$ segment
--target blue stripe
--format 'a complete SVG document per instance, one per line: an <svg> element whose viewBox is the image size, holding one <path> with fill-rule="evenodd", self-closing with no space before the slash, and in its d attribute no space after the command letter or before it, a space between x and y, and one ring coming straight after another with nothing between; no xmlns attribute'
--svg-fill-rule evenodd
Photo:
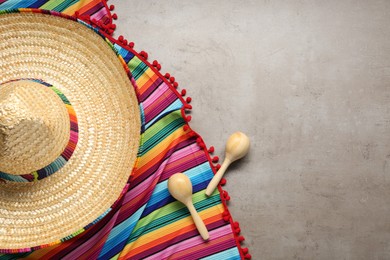
<svg viewBox="0 0 390 260"><path fill-rule="evenodd" d="M213 173L210 167L209 162L206 162L185 172L186 175L190 178L193 188L193 194L204 189L207 187L209 180L213 175ZM155 210L173 201L167 188L167 180L156 185L156 187L149 200L146 208L142 215L143 218ZM207 175L209 178L202 177Z"/></svg>
<svg viewBox="0 0 390 260"><path fill-rule="evenodd" d="M183 105L179 98L159 114L155 117L148 123L145 126L146 130L147 129L153 124L157 121L159 120L167 114L168 114L173 111L181 109Z"/></svg>
<svg viewBox="0 0 390 260"><path fill-rule="evenodd" d="M3 10L10 9L25 8L29 6L34 4L37 1L35 0L27 0L23 1L17 0L10 0L0 5L0 9Z"/></svg>
<svg viewBox="0 0 390 260"><path fill-rule="evenodd" d="M114 255L122 250L139 219L146 205L137 210L131 217L124 221L120 224L113 228L110 233L99 256L99 259L107 259L107 254Z"/></svg>
<svg viewBox="0 0 390 260"><path fill-rule="evenodd" d="M222 260L220 259L227 260L241 260L240 255L238 250L239 249L235 247L212 255L204 258L200 258L203 260Z"/></svg>

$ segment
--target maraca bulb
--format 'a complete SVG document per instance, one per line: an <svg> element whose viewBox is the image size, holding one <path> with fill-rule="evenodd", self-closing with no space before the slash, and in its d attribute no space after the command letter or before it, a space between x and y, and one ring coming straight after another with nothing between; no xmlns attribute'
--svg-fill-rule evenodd
<svg viewBox="0 0 390 260"><path fill-rule="evenodd" d="M226 143L225 159L217 173L214 176L208 185L205 192L206 196L210 196L214 191L218 184L221 180L226 170L231 163L243 157L248 153L250 144L249 143L249 139L244 133L240 132L234 132L228 139Z"/></svg>
<svg viewBox="0 0 390 260"><path fill-rule="evenodd" d="M248 153L250 145L250 142L248 136L241 132L235 132L227 139L225 157L226 158L231 162L235 161L242 158L243 157Z"/></svg>

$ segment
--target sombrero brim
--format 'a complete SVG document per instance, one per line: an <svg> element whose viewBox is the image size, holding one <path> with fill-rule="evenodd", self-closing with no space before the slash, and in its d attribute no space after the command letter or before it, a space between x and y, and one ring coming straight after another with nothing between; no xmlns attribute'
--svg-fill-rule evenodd
<svg viewBox="0 0 390 260"><path fill-rule="evenodd" d="M107 42L95 31L73 20L58 16L27 12L0 14L0 84L13 80L29 78L39 79L51 84L63 92L70 101L77 115L78 127L78 143L71 158L60 170L51 176L34 183L0 183L0 249L29 249L60 242L82 232L86 226L97 221L108 212L123 190L132 171L136 158L140 136L140 117L137 99L134 89L120 59Z"/></svg>

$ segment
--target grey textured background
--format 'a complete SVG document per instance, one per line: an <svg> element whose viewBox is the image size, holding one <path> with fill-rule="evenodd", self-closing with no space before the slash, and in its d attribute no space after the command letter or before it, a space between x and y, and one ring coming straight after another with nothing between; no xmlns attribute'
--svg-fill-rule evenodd
<svg viewBox="0 0 390 260"><path fill-rule="evenodd" d="M163 65L162 73L171 72L193 99L192 127L201 134L207 144L216 146L216 154L223 158L225 141L232 132L240 130L250 135L252 146L249 156L234 164L226 175L228 182L225 188L231 196L230 209L235 220L240 222L243 235L254 259L390 259L390 5L390 1L232 1L220 0L198 1L156 1L111 0L108 4L115 4L118 16L116 36L123 34L128 39L136 43L135 50L147 50L151 60L156 59Z"/></svg>

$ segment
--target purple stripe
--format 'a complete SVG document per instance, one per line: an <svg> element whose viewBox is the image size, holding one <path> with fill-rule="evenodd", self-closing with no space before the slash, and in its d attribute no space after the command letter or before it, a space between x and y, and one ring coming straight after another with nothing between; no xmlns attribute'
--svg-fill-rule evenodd
<svg viewBox="0 0 390 260"><path fill-rule="evenodd" d="M72 155L74 151L74 150L67 148L66 148L61 155L66 161L68 161Z"/></svg>
<svg viewBox="0 0 390 260"><path fill-rule="evenodd" d="M157 182L155 180L161 175L165 162L160 166L162 166L160 171L160 168L159 171L152 175L151 175L141 183L137 186L132 189L132 192L126 194L124 200L123 204L125 204L133 200L137 197L141 195L147 191L148 189L152 189L153 190L156 185Z"/></svg>
<svg viewBox="0 0 390 260"><path fill-rule="evenodd" d="M107 11L104 9L102 9L100 10L93 15L92 14L91 19L102 20L104 16L108 15L107 14Z"/></svg>
<svg viewBox="0 0 390 260"><path fill-rule="evenodd" d="M191 159L186 161L187 162L183 162L175 167L173 167L166 171L162 174L160 179L161 181L167 179L172 175L178 172L183 172L195 167L198 166L198 165L208 161L206 155L205 157L204 153L201 153L200 155L196 157L193 155L188 155L192 158Z"/></svg>
<svg viewBox="0 0 390 260"><path fill-rule="evenodd" d="M165 97L158 105L154 107L155 108L146 112L148 113L145 113L145 120L147 124L149 122L158 115L165 109L170 105L176 100L178 99L176 95L172 92L166 92ZM148 109L144 108L145 111Z"/></svg>
<svg viewBox="0 0 390 260"><path fill-rule="evenodd" d="M70 128L76 132L78 132L78 123L76 122L70 122Z"/></svg>
<svg viewBox="0 0 390 260"><path fill-rule="evenodd" d="M156 100L163 95L165 95L165 91L166 93L169 89L168 85L164 83L163 83L143 102L143 106L146 108L153 104L155 100Z"/></svg>
<svg viewBox="0 0 390 260"><path fill-rule="evenodd" d="M175 146L168 150L163 158L156 163L155 165L151 166L135 179L131 179L130 182L130 189L132 189L147 178L156 171L158 170L160 164L172 155L175 151L192 144L192 143L196 142L196 139L192 138L190 139L186 139L179 143ZM167 137L171 139L171 136Z"/></svg>
<svg viewBox="0 0 390 260"><path fill-rule="evenodd" d="M148 88L141 96L140 94L139 100L142 102L144 102L149 96L152 93L157 89L160 84L165 83L161 78L157 78Z"/></svg>
<svg viewBox="0 0 390 260"><path fill-rule="evenodd" d="M79 246L82 246L83 243L88 240L101 229L105 227L108 223L115 222L114 219L115 220L114 216L117 216L117 213L119 213L120 207L123 197L122 197L118 199L116 207L113 207L111 211L109 212L107 216L106 216L97 223L91 226L90 227L87 231L75 237L70 240L64 242L65 248L60 248L62 249L55 254L56 255L51 256L51 259L61 259L69 253L75 250L77 251ZM99 251L100 252L101 248Z"/></svg>
<svg viewBox="0 0 390 260"><path fill-rule="evenodd" d="M170 240L166 241L163 243L159 244L154 247L144 251L134 256L134 259L142 259L156 253L167 249L168 246L173 244L180 245L182 243L189 243L185 240L192 238L190 239L197 244L204 243L203 239L199 236L199 233L196 228L195 229L186 233L182 234L181 234ZM210 241L215 240L213 239L217 238L221 236L217 234L220 233L220 229L216 229L209 232L210 236ZM223 226L222 229L223 233L227 232L230 227L227 227L225 230ZM233 237L232 242L235 246L235 241ZM228 246L225 248L229 248L233 246ZM197 258L192 258L191 256L191 259L199 259ZM161 259L157 257L156 257L155 259ZM182 241L181 243L177 242ZM176 232L179 233L179 231ZM187 258L182 258L185 259Z"/></svg>
<svg viewBox="0 0 390 260"><path fill-rule="evenodd" d="M116 213L105 226L86 241L80 245L80 247L76 248L78 249L71 252L66 256L62 259L69 259L69 260L81 258L84 253L86 252L96 244L98 244L100 240L104 237L106 239L108 233L112 230L113 226L114 228L115 220L120 212L116 212ZM100 249L94 251L92 257L90 254L89 257L91 259L96 259L98 256L104 244L103 242Z"/></svg>
<svg viewBox="0 0 390 260"><path fill-rule="evenodd" d="M131 204L133 203L135 197L132 193L140 186L147 188L149 184L149 188L143 190L141 189L142 193L139 193L138 196L145 196L136 204L140 207L149 200L157 183L163 182L162 175L166 176L164 171L166 167L162 167L162 172L160 173L160 165L165 165L169 161L171 157L174 152L186 147L195 143L188 140L185 140L177 145L177 146L168 151L166 156L160 162L155 165L157 169L148 175L143 174L143 175L136 179L137 183L133 180L130 181L130 185L129 192L125 194L124 202L121 208L126 208L126 210L121 211L119 218L118 216L118 221L121 222L131 216L138 208ZM159 178L158 182L152 186L147 180L154 180L156 179L151 177L157 174ZM146 181L147 184L143 183ZM158 173L155 172L158 171Z"/></svg>
<svg viewBox="0 0 390 260"><path fill-rule="evenodd" d="M150 256L145 259L165 259L172 255L172 253L177 253L188 250L190 248L204 243L203 239L199 236L194 237L186 240L176 244L174 244L155 254ZM221 237L224 236L228 235L231 231L230 225L226 225L211 231L209 231L210 237L210 241L212 241Z"/></svg>

